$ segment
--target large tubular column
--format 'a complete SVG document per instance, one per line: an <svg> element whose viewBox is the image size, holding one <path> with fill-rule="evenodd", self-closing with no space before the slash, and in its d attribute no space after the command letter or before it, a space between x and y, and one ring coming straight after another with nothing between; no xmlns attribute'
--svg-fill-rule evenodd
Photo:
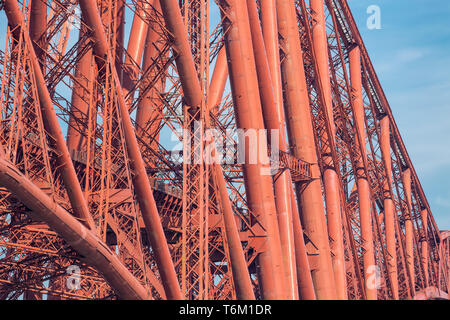
<svg viewBox="0 0 450 320"><path fill-rule="evenodd" d="M428 242L428 211L426 208L421 210L422 226L423 232L421 242L421 250L423 271L425 276L425 287L429 287L429 274L428 261L429 257Z"/></svg>
<svg viewBox="0 0 450 320"><path fill-rule="evenodd" d="M178 1L174 0L162 0L160 3L165 22L174 39L173 47L177 54L176 59L177 70L182 80L181 83L184 95L184 98L186 105L192 108L199 108L202 102L202 93L195 66L190 45L188 41L186 27L182 18L179 6Z"/></svg>
<svg viewBox="0 0 450 320"><path fill-rule="evenodd" d="M261 23L265 49L270 72L274 97L274 103L276 107L276 116L275 120L280 124L280 150L287 151L288 147L286 143L285 132L285 127L286 123L285 118L281 77L277 19L276 6L276 0L260 0ZM300 220L296 202L295 204L292 182L288 180L287 185L290 192L289 201L291 201L291 206L295 247L296 268L298 289L300 298L306 300L316 300L310 271L310 267L304 242L303 231Z"/></svg>
<svg viewBox="0 0 450 320"><path fill-rule="evenodd" d="M228 60L228 67L238 128L243 129L246 133L255 130L258 138L257 150L267 150L267 141L258 134L264 127L257 78L247 7L245 2L240 0L222 0L220 3L224 12L223 28L228 31L225 34L225 43ZM250 163L250 148L245 138L239 143L245 143L244 179L249 206L257 218L262 224L267 233L266 244L258 256L260 271L260 282L263 299L285 299L284 281L278 281L283 275L281 248L278 224L273 190L272 177L261 171L270 171L269 166L262 163L262 159L258 159L255 164Z"/></svg>
<svg viewBox="0 0 450 320"><path fill-rule="evenodd" d="M347 290L343 238L343 228L341 216L340 194L339 190L340 186L339 179L331 156L328 155L323 158L326 165L323 178L325 193L328 230L330 241L330 247L333 254L332 259L337 299L347 300ZM323 93L324 101L332 136L328 138L335 140L335 128L331 87L329 69L329 63L328 44L326 32L326 25L323 0L310 0L310 7L312 12L313 22L312 29L313 45L318 68L321 86Z"/></svg>
<svg viewBox="0 0 450 320"><path fill-rule="evenodd" d="M45 0L31 0L30 24L29 31L30 37L33 42L33 44L37 57L44 58L45 44L42 37L46 32L47 28L47 5Z"/></svg>
<svg viewBox="0 0 450 320"><path fill-rule="evenodd" d="M148 24L143 19L148 18L150 7L154 0L142 0L138 3L143 7L140 11L135 13L134 16L128 42L127 53L125 56L124 65L126 69L123 76L123 88L128 92L134 84L132 79L137 76L137 72L138 67L141 63L142 57L144 50L148 28Z"/></svg>
<svg viewBox="0 0 450 320"><path fill-rule="evenodd" d="M295 156L312 164L312 172L314 179L308 183L296 185L297 195L302 224L309 238L318 249L318 255L311 258L311 268L315 291L318 299L336 299L335 287L325 216L316 148L312 123L311 112L304 68L295 6L294 1L277 0L277 12L278 26L281 37L281 42L285 55L281 68L285 98L285 104L289 138L291 147Z"/></svg>
<svg viewBox="0 0 450 320"><path fill-rule="evenodd" d="M260 0L261 14L261 23L266 53L269 66L272 83L273 92L275 97L275 103L277 108L278 118L283 120L283 124L285 123L285 119L283 101L283 96L281 79L280 60L279 50L277 17L276 8L276 0Z"/></svg>
<svg viewBox="0 0 450 320"><path fill-rule="evenodd" d="M233 276L233 280L236 290L236 296L238 300L255 300L255 298L247 263L243 250L235 218L229 197L225 179L222 168L215 160L213 164L214 177L217 185L218 197L222 211L228 247L230 254L230 262ZM208 92L208 103L207 101L208 110L214 113L214 109L219 103L223 95L228 75L228 71L226 57L226 52L224 47L222 47L217 57L215 67ZM216 152L215 142L212 142L214 150L214 156Z"/></svg>
<svg viewBox="0 0 450 320"><path fill-rule="evenodd" d="M89 49L80 59L76 64L75 77L78 82L74 82L71 103L72 103L71 114L69 118L69 125L67 131L67 144L69 151L74 150L82 150L86 142L83 134L75 128L80 127L80 126L74 116L75 113L83 123L87 123L88 119L89 101L89 92L84 88L89 88L89 83L95 79L94 74L94 70L92 55L92 49ZM81 28L79 38L81 39L86 31L84 24Z"/></svg>
<svg viewBox="0 0 450 320"><path fill-rule="evenodd" d="M131 168L134 173L132 177L136 195L146 228L150 243L154 253L166 295L168 299L183 299L171 256L153 195L148 176L146 171L145 164L142 158L137 140L122 90L117 72L114 68L113 74L118 96L118 105L123 126L124 135ZM108 45L104 30L95 0L80 0L80 5L82 12L86 18L86 23L91 27L94 32L94 53L100 58L98 62L107 57Z"/></svg>
<svg viewBox="0 0 450 320"><path fill-rule="evenodd" d="M405 248L406 256L406 262L409 274L411 281L413 291L415 291L415 281L414 258L414 236L412 216L412 210L411 187L411 172L409 168L403 171L402 176L405 198L407 206L405 217L405 236L406 244Z"/></svg>
<svg viewBox="0 0 450 320"><path fill-rule="evenodd" d="M247 4L256 66L259 88L261 102L265 126L268 131L269 141L271 138L271 132L276 131L278 138L278 142L270 141L270 145L276 144L281 151L287 151L284 123L284 117L281 117L276 104L270 71L265 49L257 8L255 0L247 0ZM275 200L276 205L280 236L284 269L284 279L286 283L286 291L285 295L287 299L298 300L297 276L293 225L291 204L289 188L292 188L292 182L290 176L289 170L284 170L277 178L274 182Z"/></svg>
<svg viewBox="0 0 450 320"><path fill-rule="evenodd" d="M356 169L355 176L357 184L359 205L360 223L364 251L363 256L364 272L366 296L368 300L377 300L377 289L368 281L373 275L373 268L376 266L374 252L371 210L370 187L364 169L364 159L367 159L365 128L365 117L362 92L361 59L359 46L355 46L349 53L349 57L352 98L353 102L352 105L355 123L355 131L356 141L361 154L356 165Z"/></svg>
<svg viewBox="0 0 450 320"><path fill-rule="evenodd" d="M393 299L399 300L398 281L396 245L395 225L394 214L394 205L391 193L393 187L392 182L392 162L391 157L390 134L390 121L388 116L386 116L380 120L380 130L381 134L380 141L380 145L384 164L386 172L386 180L384 186L384 217L385 233L387 253L387 266L390 277L390 281L392 282L393 294Z"/></svg>
<svg viewBox="0 0 450 320"><path fill-rule="evenodd" d="M217 56L213 74L211 78L210 85L208 91L207 99L207 103L209 110L216 114L217 112L218 105L220 102L224 92L228 75L228 70L226 52L224 45L219 51Z"/></svg>
<svg viewBox="0 0 450 320"><path fill-rule="evenodd" d="M58 153L57 164L61 175L75 216L84 222L90 229L95 230L95 224L90 213L79 182L62 132L59 123L45 80L32 44L28 34L24 33L24 37L28 47L28 52L34 73L41 109L43 121L45 129L53 139L55 147ZM21 10L16 0L5 0L4 7L9 25L13 28L23 26L24 21L22 15Z"/></svg>
<svg viewBox="0 0 450 320"><path fill-rule="evenodd" d="M91 231L78 221L64 209L56 203L38 187L21 173L11 164L2 157L0 159L0 185L4 187L22 202L26 206L31 210L31 214L35 219L44 221L81 255L85 257L84 259L88 264L93 266L103 275L105 279L118 294L123 299L151 299L150 295L140 283L120 261L116 255Z"/></svg>

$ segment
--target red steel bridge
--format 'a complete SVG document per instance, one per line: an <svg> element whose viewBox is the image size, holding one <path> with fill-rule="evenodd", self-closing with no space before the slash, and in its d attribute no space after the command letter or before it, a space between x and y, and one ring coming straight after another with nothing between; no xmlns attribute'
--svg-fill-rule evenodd
<svg viewBox="0 0 450 320"><path fill-rule="evenodd" d="M332 299L371 300L448 298L450 233L439 230L386 98L346 0L0 0L0 260L0 299L56 300L61 299ZM236 145L242 149L243 161L237 161ZM175 153L170 137L179 145Z"/></svg>

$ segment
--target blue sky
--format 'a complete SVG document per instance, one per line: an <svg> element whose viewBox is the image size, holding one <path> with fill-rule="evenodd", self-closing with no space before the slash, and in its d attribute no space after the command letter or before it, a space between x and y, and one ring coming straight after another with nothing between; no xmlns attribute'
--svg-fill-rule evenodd
<svg viewBox="0 0 450 320"><path fill-rule="evenodd" d="M440 230L450 229L450 18L450 1L446 0L348 0L371 58L391 106L396 121L425 192ZM381 30L369 30L365 24L369 15L366 11L370 5L378 5L381 10Z"/></svg>

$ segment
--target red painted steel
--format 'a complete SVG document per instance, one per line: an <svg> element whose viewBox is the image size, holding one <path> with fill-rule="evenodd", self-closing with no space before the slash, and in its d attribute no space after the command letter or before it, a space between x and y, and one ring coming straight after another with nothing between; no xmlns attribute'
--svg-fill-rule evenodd
<svg viewBox="0 0 450 320"><path fill-rule="evenodd" d="M390 126L388 117L384 117L380 122L381 139L380 143L382 151L383 162L385 167L387 179L384 184L384 219L386 243L388 257L387 266L393 285L393 296L395 300L399 300L398 285L397 255L395 228L394 213L394 205L392 197L392 170L390 138Z"/></svg>
<svg viewBox="0 0 450 320"><path fill-rule="evenodd" d="M346 0L119 0L80 0L78 4L55 0L6 0L2 2L9 25L0 24L5 40L0 49L0 299L52 300L69 299L374 299L432 299L448 297L450 272L449 231L440 232ZM245 158L237 150L245 139ZM239 138L236 129L246 134Z"/></svg>
<svg viewBox="0 0 450 320"><path fill-rule="evenodd" d="M247 5L254 52L261 103L265 127L268 131L268 143L271 144L277 143L280 150L287 151L285 132L284 118L277 107L275 98L273 85L268 61L264 44L263 36L259 20L257 7L255 0L247 0ZM293 212L290 199L291 195L292 181L289 171L285 171L278 176L274 183L275 201L276 205L283 261L285 286L286 288L285 297L288 299L298 299L297 276L297 271L295 265L295 252L293 222ZM271 140L271 131L275 131L279 138L277 142Z"/></svg>
<svg viewBox="0 0 450 320"><path fill-rule="evenodd" d="M28 46L29 54L33 69L36 83L38 90L39 100L41 107L44 125L46 129L53 138L56 149L60 153L57 159L60 170L64 180L74 213L80 219L91 229L95 229L95 225L87 207L80 184L76 175L62 131L54 108L51 99L38 59L32 45L29 37L25 34L25 40ZM10 1L5 1L5 10L9 24L12 28L24 26L22 14L17 1L12 0Z"/></svg>
<svg viewBox="0 0 450 320"><path fill-rule="evenodd" d="M57 232L76 250L85 257L86 262L93 265L102 273L105 278L123 299L147 299L151 297L147 291L135 278L112 251L102 243L94 233L79 222L64 209L53 201L38 187L24 176L12 165L3 159L0 159L0 184L16 195L21 202L31 209L36 218L45 222Z"/></svg>
<svg viewBox="0 0 450 320"><path fill-rule="evenodd" d="M127 144L127 151L131 161L130 166L134 170L133 181L137 199L139 203L145 225L147 229L147 235L149 239L156 256L158 267L168 299L183 299L173 265L173 263L159 215L157 207L151 189L149 180L138 144L134 129L128 111L118 75L114 70L112 80L117 88L119 113L122 119L125 140ZM94 51L100 59L105 59L108 51L108 45L99 14L94 1L90 0L80 1L81 11L86 17L88 24L93 27L95 38Z"/></svg>
<svg viewBox="0 0 450 320"><path fill-rule="evenodd" d="M286 1L277 1L278 24L280 33L284 41L283 45L285 52L284 62L281 66L286 101L285 105L287 117L289 141L295 156L314 164L318 163L309 105L309 100L301 55L301 51L294 4ZM313 262L311 266L316 295L318 299L335 299L336 295L332 271L330 249L326 227L320 180L315 178L319 176L318 167L314 165L313 180L305 185L296 184L297 196L301 213L301 221L308 236L318 250L318 254L313 257Z"/></svg>
<svg viewBox="0 0 450 320"><path fill-rule="evenodd" d="M247 7L245 2L237 1L222 2L225 11L223 24L225 29L229 29L225 37L225 45L227 52L229 74L237 118L237 127L246 130L259 130L264 128L256 72ZM262 171L268 171L268 166L263 164L261 158L254 164L250 164L250 147L247 141L245 148L244 178L249 201L250 208L262 222L267 234L267 246L259 255L261 278L262 295L264 299L281 299L286 298L284 281L280 281L275 277L283 272L280 238L271 177ZM257 140L257 148L251 152L258 152L259 148L265 149L266 142L259 136Z"/></svg>

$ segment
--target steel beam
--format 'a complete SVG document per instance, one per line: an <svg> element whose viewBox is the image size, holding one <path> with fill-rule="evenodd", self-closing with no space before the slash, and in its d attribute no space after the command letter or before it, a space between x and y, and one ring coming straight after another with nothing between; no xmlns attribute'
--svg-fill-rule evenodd
<svg viewBox="0 0 450 320"><path fill-rule="evenodd" d="M360 151L360 155L357 162L355 175L357 184L359 208L360 223L363 251L364 272L365 284L365 289L368 300L377 300L377 289L369 280L373 277L375 265L374 238L372 224L370 190L368 178L365 173L365 163L367 163L367 157L365 127L365 116L362 92L361 59L360 50L358 46L354 46L349 53L349 61L350 75L352 94L352 105L354 120L355 136L355 140Z"/></svg>
<svg viewBox="0 0 450 320"><path fill-rule="evenodd" d="M386 179L384 185L384 218L385 234L387 254L387 267L393 289L393 298L397 301L399 298L398 274L397 267L397 255L395 229L395 216L394 205L392 197L392 192L393 188L392 181L392 165L390 139L390 126L389 117L386 116L380 120L380 144L384 166L386 171Z"/></svg>
<svg viewBox="0 0 450 320"><path fill-rule="evenodd" d="M267 141L259 135L260 130L264 130L264 124L262 114L252 42L247 7L245 1L235 0L220 0L223 19L223 28L228 31L224 35L228 61L228 67L237 123L237 127L247 132L256 132L257 138L255 149L251 151L245 137L241 143L245 143L244 183L249 206L257 218L263 225L267 233L267 246L259 253L260 281L263 299L285 299L284 281L277 281L283 274L280 238L271 176L267 175L270 170L268 164L263 164L260 156L254 164L250 163L250 152L256 153L260 150L267 150Z"/></svg>
<svg viewBox="0 0 450 320"><path fill-rule="evenodd" d="M330 247L333 254L332 259L334 275L334 279L336 284L336 298L342 300L347 300L347 290L342 226L341 215L340 192L340 182L329 150L327 150L324 159L326 167L323 176L323 180L325 193L328 230L330 241ZM332 136L327 138L335 140L336 130L334 120L332 96L330 79L329 64L328 43L326 31L326 24L323 0L310 0L310 7L314 23L312 25L312 36L314 53L319 73L320 88L322 90L327 117Z"/></svg>
<svg viewBox="0 0 450 320"><path fill-rule="evenodd" d="M9 191L31 210L32 217L45 222L54 230L83 257L86 262L94 267L103 275L106 280L122 299L151 299L150 294L120 261L116 254L109 249L106 244L101 241L94 232L88 229L64 209L55 202L27 178L16 168L2 157L0 160L0 185Z"/></svg>
<svg viewBox="0 0 450 320"><path fill-rule="evenodd" d="M261 103L265 127L268 131L268 143L271 145L278 145L279 150L283 151L287 151L285 132L284 119L277 106L274 93L274 89L272 81L261 28L258 11L255 0L247 0L247 4L252 40ZM289 189L292 188L292 181L289 170L285 170L277 176L274 182L275 201L277 212L284 270L285 292L285 297L289 299L298 300L298 295L295 249L291 202ZM278 137L278 141L271 141L271 137L272 130L276 132Z"/></svg>
<svg viewBox="0 0 450 320"><path fill-rule="evenodd" d="M95 224L90 213L74 168L53 104L38 60L30 38L26 32L23 31L24 39L28 47L29 58L32 65L35 80L37 88L44 126L46 130L52 138L55 148L59 154L57 158L57 163L75 216L85 223L91 230L95 230ZM12 28L23 27L24 23L21 10L16 0L5 0L4 7L9 24Z"/></svg>
<svg viewBox="0 0 450 320"><path fill-rule="evenodd" d="M117 90L119 111L123 126L124 135L131 168L133 172L132 178L137 200L142 214L151 246L155 255L158 268L166 294L168 299L183 299L177 277L164 232L153 195L143 159L139 147L128 109L117 72L110 60L109 62L113 70L113 80ZM104 30L95 0L80 0L80 5L82 12L86 18L86 23L91 27L94 32L94 52L99 59L97 60L101 65L107 58L108 46Z"/></svg>
<svg viewBox="0 0 450 320"><path fill-rule="evenodd" d="M412 218L412 199L411 188L412 190L411 181L411 171L408 167L407 169L403 171L402 176L404 192L407 207L404 218L405 218L405 243L406 262L408 270L409 275L411 279L413 293L415 290L415 279L414 256L414 230Z"/></svg>

